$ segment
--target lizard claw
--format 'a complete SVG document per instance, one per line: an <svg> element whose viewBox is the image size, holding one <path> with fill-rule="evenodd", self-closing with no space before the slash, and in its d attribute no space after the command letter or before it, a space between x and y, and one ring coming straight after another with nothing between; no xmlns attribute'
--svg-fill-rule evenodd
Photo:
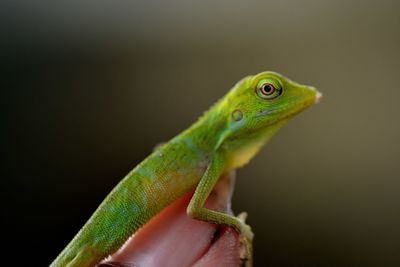
<svg viewBox="0 0 400 267"><path fill-rule="evenodd" d="M240 231L242 236L251 242L253 240L254 234L251 229L251 228L247 223L246 225L245 221L248 215L247 212L241 212L237 217L241 223L241 227Z"/></svg>
<svg viewBox="0 0 400 267"><path fill-rule="evenodd" d="M245 223L245 219L246 220L248 216L247 212L242 212L236 217L243 223Z"/></svg>

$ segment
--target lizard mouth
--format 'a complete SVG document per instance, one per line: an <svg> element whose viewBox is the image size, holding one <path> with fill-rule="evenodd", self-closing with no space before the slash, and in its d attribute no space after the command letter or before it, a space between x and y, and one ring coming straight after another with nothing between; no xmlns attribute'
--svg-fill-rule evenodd
<svg viewBox="0 0 400 267"><path fill-rule="evenodd" d="M322 100L323 94L314 87L310 86L302 86L306 92L307 97L301 96L294 96L286 100L286 104L275 107L272 107L261 111L256 114L255 117L262 117L271 115L275 115L280 113L284 114L280 119L278 114L276 122L283 119L289 118L299 113L303 110L309 107L314 104L318 104Z"/></svg>
<svg viewBox="0 0 400 267"><path fill-rule="evenodd" d="M256 118L280 114L284 115L280 117L279 115L277 115L275 120L270 124L273 124L281 120L289 118L299 113L313 104L316 100L312 99L308 99L304 100L304 98L300 97L294 97L290 99L288 99L289 104L281 105L277 107L273 107L259 112L255 115Z"/></svg>

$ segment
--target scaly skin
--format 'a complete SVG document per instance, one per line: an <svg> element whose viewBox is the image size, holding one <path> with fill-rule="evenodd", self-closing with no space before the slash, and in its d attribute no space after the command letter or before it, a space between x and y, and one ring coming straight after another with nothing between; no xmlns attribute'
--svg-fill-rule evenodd
<svg viewBox="0 0 400 267"><path fill-rule="evenodd" d="M50 266L93 266L120 248L126 240L142 226L165 207L194 188L196 189L187 209L188 215L194 218L217 224L224 224L235 228L247 242L249 248L253 235L249 226L244 223L244 216L236 217L202 208L204 203L218 179L222 174L245 165L273 135L293 116L313 104L320 95L314 88L297 84L274 72L264 72L243 79L236 84L227 95L210 108L195 124L157 149L127 175L110 193L83 227Z"/></svg>

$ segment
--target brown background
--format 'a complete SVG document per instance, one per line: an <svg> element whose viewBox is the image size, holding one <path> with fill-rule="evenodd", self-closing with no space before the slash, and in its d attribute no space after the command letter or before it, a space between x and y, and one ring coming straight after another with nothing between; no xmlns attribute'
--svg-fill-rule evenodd
<svg viewBox="0 0 400 267"><path fill-rule="evenodd" d="M1 33L1 61L4 77L1 88L2 148L5 158L2 163L4 241L10 250L5 255L16 251L27 256L15 258L18 263L48 264L72 237L118 180L147 155L157 143L167 140L184 129L243 76L265 70L276 70L299 82L316 86L324 95L323 102L302 114L286 126L252 162L238 173L238 181L233 203L234 211L249 211L249 221L256 233L255 246L256 266L400 266L400 133L398 104L400 97L400 89L398 85L400 53L400 6L398 1L294 1L148 1L144 3L96 2L3 3L0 9Z"/></svg>

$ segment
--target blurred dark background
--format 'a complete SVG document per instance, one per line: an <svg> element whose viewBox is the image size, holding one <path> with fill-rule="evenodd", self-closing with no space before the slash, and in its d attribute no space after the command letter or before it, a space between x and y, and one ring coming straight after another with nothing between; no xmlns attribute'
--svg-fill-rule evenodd
<svg viewBox="0 0 400 267"><path fill-rule="evenodd" d="M94 1L2 2L0 6L1 52L1 133L3 161L1 166L3 242L9 248L3 255L21 265L45 266L50 263L88 218L101 201L119 180L148 154L156 144L171 138L189 125L237 81L246 75L266 70L276 70L299 82L316 86L325 95L322 103L305 112L289 123L249 165L239 171L233 207L236 212L247 210L255 233L255 266L400 266L400 132L398 102L400 98L399 76L400 72L400 1L286 1L146 1L140 2ZM9 257L16 252L24 256Z"/></svg>

